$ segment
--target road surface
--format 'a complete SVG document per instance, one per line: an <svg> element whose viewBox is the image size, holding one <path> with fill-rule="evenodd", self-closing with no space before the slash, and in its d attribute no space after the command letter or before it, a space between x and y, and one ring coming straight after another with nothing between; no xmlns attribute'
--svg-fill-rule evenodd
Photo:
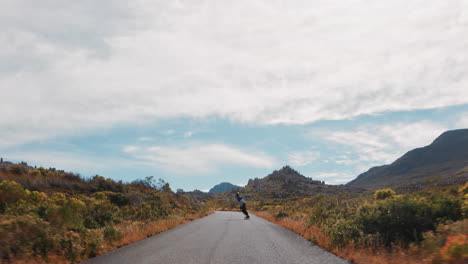
<svg viewBox="0 0 468 264"><path fill-rule="evenodd" d="M327 264L350 263L318 247L294 233L284 228L252 215L250 220L245 220L242 212L217 212L209 216L188 223L146 239L126 246L84 262L88 264L113 263L144 264L148 263L175 264L212 264L292 264L296 263Z"/></svg>

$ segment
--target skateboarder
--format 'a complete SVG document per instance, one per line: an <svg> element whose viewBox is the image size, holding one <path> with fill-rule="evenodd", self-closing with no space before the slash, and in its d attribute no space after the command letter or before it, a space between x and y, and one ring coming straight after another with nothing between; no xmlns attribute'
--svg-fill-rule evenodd
<svg viewBox="0 0 468 264"><path fill-rule="evenodd" d="M246 203L244 199L239 195L239 192L237 192L236 195L237 200L240 202L240 208L242 212L246 215L245 218L245 219L249 219L250 217L247 211L246 207Z"/></svg>

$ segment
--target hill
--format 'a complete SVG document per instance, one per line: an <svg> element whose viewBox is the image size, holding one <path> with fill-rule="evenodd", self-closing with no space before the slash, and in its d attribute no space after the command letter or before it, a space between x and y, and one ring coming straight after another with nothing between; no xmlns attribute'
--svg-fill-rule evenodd
<svg viewBox="0 0 468 264"><path fill-rule="evenodd" d="M363 189L352 186L336 185L328 185L321 181L314 180L311 178L304 176L289 166L284 166L283 168L274 171L270 174L260 179L257 178L249 180L247 185L239 190L244 196L260 201L265 201L271 199L298 199L315 195L326 195L342 193L360 193L364 191ZM231 195L235 191L231 191Z"/></svg>
<svg viewBox="0 0 468 264"><path fill-rule="evenodd" d="M118 247L150 236L206 214L207 208L186 195L172 192L168 182L161 185L151 177L129 183L125 183L96 175L89 179L82 178L78 175L53 168L35 168L24 162L17 164L4 161L0 157L0 263L3 259L9 263L76 263Z"/></svg>
<svg viewBox="0 0 468 264"><path fill-rule="evenodd" d="M433 143L427 146L409 151L404 155L389 165L385 165L371 168L366 172L361 174L354 180L348 183L347 186L352 186L376 189L374 188L391 187L409 191L423 188L429 186L452 185L462 184L468 180L468 129L461 129L445 132L435 139Z"/></svg>
<svg viewBox="0 0 468 264"><path fill-rule="evenodd" d="M225 192L230 191L234 189L239 189L240 187L241 186L234 185L228 182L223 182L221 183L216 185L208 191L210 192L208 193L213 193L220 194Z"/></svg>

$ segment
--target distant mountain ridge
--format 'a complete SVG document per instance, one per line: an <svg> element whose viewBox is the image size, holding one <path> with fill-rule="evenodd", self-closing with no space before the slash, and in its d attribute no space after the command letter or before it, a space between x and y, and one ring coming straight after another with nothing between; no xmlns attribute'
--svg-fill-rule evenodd
<svg viewBox="0 0 468 264"><path fill-rule="evenodd" d="M216 185L208 191L210 192L208 193L213 193L220 194L225 192L230 191L234 189L238 189L242 187L235 185L228 182L223 182L221 183Z"/></svg>
<svg viewBox="0 0 468 264"><path fill-rule="evenodd" d="M411 189L417 189L429 185L446 185L461 184L468 181L468 129L460 129L445 132L435 139L430 145L412 150L390 164L371 168L367 172L360 174L356 179L346 184L349 186L354 186L366 188L396 187Z"/></svg>
<svg viewBox="0 0 468 264"><path fill-rule="evenodd" d="M289 166L284 166L283 168L274 171L270 174L260 179L250 179L247 185L239 190L244 195L248 197L255 197L256 200L275 198L283 198L292 199L315 195L323 195L347 192L359 193L364 191L363 189L352 186L336 185L328 185L321 181L314 180L301 174Z"/></svg>

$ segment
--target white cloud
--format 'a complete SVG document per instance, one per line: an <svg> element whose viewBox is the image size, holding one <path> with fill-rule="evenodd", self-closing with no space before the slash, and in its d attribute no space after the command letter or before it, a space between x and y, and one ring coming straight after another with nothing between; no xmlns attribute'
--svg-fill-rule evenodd
<svg viewBox="0 0 468 264"><path fill-rule="evenodd" d="M457 121L456 127L462 129L468 128L468 112L463 112L465 113L460 114Z"/></svg>
<svg viewBox="0 0 468 264"><path fill-rule="evenodd" d="M242 182L240 183L234 184L234 185L242 187L245 187L247 184L247 182Z"/></svg>
<svg viewBox="0 0 468 264"><path fill-rule="evenodd" d="M193 133L194 132L189 131L185 133L184 132L184 137L187 138L188 138L192 137Z"/></svg>
<svg viewBox="0 0 468 264"><path fill-rule="evenodd" d="M119 159L103 157L94 157L81 153L77 153L43 150L45 151L17 151L8 153L6 157L2 157L6 160L17 161L26 161L29 165L34 166L47 167L45 168L53 167L62 170L83 174L87 176L98 174L107 167L111 167L127 163L128 161L124 163Z"/></svg>
<svg viewBox="0 0 468 264"><path fill-rule="evenodd" d="M339 163L350 164L360 162L368 162L380 164L390 163L408 151L412 149L425 146L429 144L438 136L448 129L435 123L427 121L412 123L394 123L383 125L366 125L359 127L353 131L327 131L318 135L326 140L350 147L358 158L357 160L347 159L343 159L342 155L335 158L335 162ZM316 132L313 136L317 136Z"/></svg>
<svg viewBox="0 0 468 264"><path fill-rule="evenodd" d="M0 87L2 99L0 111L0 147L5 148L32 141L70 133L82 133L89 130L125 123L146 123L165 118L186 117L202 118L216 116L236 121L259 124L294 123L300 124L326 119L342 119L381 112L432 108L468 103L468 36L468 1L415 0L332 2L324 0L306 1L229 0L179 1L112 0L98 1L68 1L64 3L49 1L6 0L0 3Z"/></svg>
<svg viewBox="0 0 468 264"><path fill-rule="evenodd" d="M233 165L260 168L274 168L277 164L275 159L265 154L242 149L228 145L218 144L194 144L189 146L183 147L151 146L141 147L143 146L126 146L123 151L149 166L157 167L171 172L183 174L190 174L216 172L223 166L228 165Z"/></svg>
<svg viewBox="0 0 468 264"><path fill-rule="evenodd" d="M141 141L151 141L154 139L150 137L140 137L136 140Z"/></svg>
<svg viewBox="0 0 468 264"><path fill-rule="evenodd" d="M346 173L336 172L329 172L325 173L320 173L312 175L313 180L318 180L325 181L326 184L344 184L354 179L355 175L350 174Z"/></svg>
<svg viewBox="0 0 468 264"><path fill-rule="evenodd" d="M351 158L346 155L338 155L334 160L335 163L340 164L349 165L357 163L358 161Z"/></svg>
<svg viewBox="0 0 468 264"><path fill-rule="evenodd" d="M320 153L315 151L295 151L297 152L292 152L288 154L288 162L293 166L305 166L311 163L317 159L320 155Z"/></svg>
<svg viewBox="0 0 468 264"><path fill-rule="evenodd" d="M170 136L175 134L177 132L173 129L168 129L161 132L161 134L165 136Z"/></svg>

